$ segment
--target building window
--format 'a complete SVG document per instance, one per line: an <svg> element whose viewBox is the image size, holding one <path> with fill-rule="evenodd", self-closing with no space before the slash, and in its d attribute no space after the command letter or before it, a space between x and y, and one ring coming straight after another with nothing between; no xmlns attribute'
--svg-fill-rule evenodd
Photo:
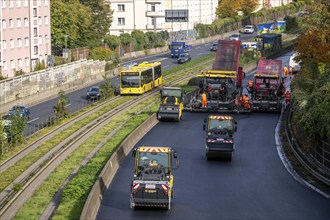
<svg viewBox="0 0 330 220"><path fill-rule="evenodd" d="M9 27L12 28L14 27L14 24L13 19L9 19Z"/></svg>
<svg viewBox="0 0 330 220"><path fill-rule="evenodd" d="M14 40L12 39L10 39L10 48L14 48Z"/></svg>
<svg viewBox="0 0 330 220"><path fill-rule="evenodd" d="M34 55L38 55L38 46L34 46Z"/></svg>
<svg viewBox="0 0 330 220"><path fill-rule="evenodd" d="M23 39L19 38L17 40L17 47L21 47L22 45L22 40Z"/></svg>
<svg viewBox="0 0 330 220"><path fill-rule="evenodd" d="M38 6L41 6L41 2L43 1L39 0L38 2Z"/></svg>
<svg viewBox="0 0 330 220"><path fill-rule="evenodd" d="M29 66L30 65L29 58L27 56L25 59L25 66Z"/></svg>
<svg viewBox="0 0 330 220"><path fill-rule="evenodd" d="M38 33L37 28L35 28L33 29L34 37L37 37L38 35Z"/></svg>
<svg viewBox="0 0 330 220"><path fill-rule="evenodd" d="M42 35L39 35L39 44L42 44Z"/></svg>
<svg viewBox="0 0 330 220"><path fill-rule="evenodd" d="M25 46L29 46L29 39L27 37L23 40L25 41L24 44Z"/></svg>
<svg viewBox="0 0 330 220"><path fill-rule="evenodd" d="M14 6L13 1L14 0L9 0L9 7L13 7Z"/></svg>
<svg viewBox="0 0 330 220"><path fill-rule="evenodd" d="M155 5L151 5L151 11L154 12L156 11L156 9Z"/></svg>
<svg viewBox="0 0 330 220"><path fill-rule="evenodd" d="M17 27L21 27L21 18L17 18Z"/></svg>
<svg viewBox="0 0 330 220"><path fill-rule="evenodd" d="M40 15L38 18L38 24L41 25L42 23L42 17Z"/></svg>
<svg viewBox="0 0 330 220"><path fill-rule="evenodd" d="M12 70L13 68L14 70L15 66L14 60L10 60L10 66Z"/></svg>
<svg viewBox="0 0 330 220"><path fill-rule="evenodd" d="M118 18L118 25L125 25L125 18Z"/></svg>
<svg viewBox="0 0 330 220"><path fill-rule="evenodd" d="M5 8L6 6L6 0L2 0L2 7Z"/></svg>
<svg viewBox="0 0 330 220"><path fill-rule="evenodd" d="M18 59L18 67L21 68L22 68L22 59Z"/></svg>
<svg viewBox="0 0 330 220"><path fill-rule="evenodd" d="M21 0L16 0L16 7L21 7Z"/></svg>
<svg viewBox="0 0 330 220"><path fill-rule="evenodd" d="M44 0L44 5L47 6L48 5L48 1L50 0Z"/></svg>
<svg viewBox="0 0 330 220"><path fill-rule="evenodd" d="M3 61L3 69L6 70L7 69L7 65L6 61Z"/></svg>
<svg viewBox="0 0 330 220"><path fill-rule="evenodd" d="M46 16L44 16L44 23L47 24L48 24L48 17Z"/></svg>
<svg viewBox="0 0 330 220"><path fill-rule="evenodd" d="M151 24L154 25L155 25L155 20L157 19L153 18L151 20Z"/></svg>
<svg viewBox="0 0 330 220"><path fill-rule="evenodd" d="M24 18L24 26L27 27L28 25L28 18Z"/></svg>
<svg viewBox="0 0 330 220"><path fill-rule="evenodd" d="M2 44L2 48L5 49L6 49L7 44L6 46L6 40L3 40Z"/></svg>
<svg viewBox="0 0 330 220"><path fill-rule="evenodd" d="M5 29L6 27L6 20L4 18L2 21L2 28Z"/></svg>
<svg viewBox="0 0 330 220"><path fill-rule="evenodd" d="M125 5L123 4L118 4L118 12L125 12Z"/></svg>
<svg viewBox="0 0 330 220"><path fill-rule="evenodd" d="M33 16L36 17L37 17L37 8L33 8Z"/></svg>
<svg viewBox="0 0 330 220"><path fill-rule="evenodd" d="M30 0L24 0L24 6L28 6L28 1Z"/></svg>

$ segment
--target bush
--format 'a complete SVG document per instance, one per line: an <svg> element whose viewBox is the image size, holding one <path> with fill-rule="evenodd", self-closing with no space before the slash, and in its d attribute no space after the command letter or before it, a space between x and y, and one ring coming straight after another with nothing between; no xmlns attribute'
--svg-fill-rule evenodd
<svg viewBox="0 0 330 220"><path fill-rule="evenodd" d="M298 24L296 20L296 17L288 16L287 15L284 19L285 22L286 20L286 29L287 31L298 27Z"/></svg>

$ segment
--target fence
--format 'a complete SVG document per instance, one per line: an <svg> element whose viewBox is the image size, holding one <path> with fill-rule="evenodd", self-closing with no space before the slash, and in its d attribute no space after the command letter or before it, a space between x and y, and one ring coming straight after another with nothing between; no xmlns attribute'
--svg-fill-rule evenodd
<svg viewBox="0 0 330 220"><path fill-rule="evenodd" d="M2 105L25 97L34 95L46 91L51 90L55 88L63 88L71 87L83 84L87 80L95 79L101 76L105 69L105 61L82 60L81 60L67 64L46 69L41 71L29 73L24 75L0 81L0 105Z"/></svg>

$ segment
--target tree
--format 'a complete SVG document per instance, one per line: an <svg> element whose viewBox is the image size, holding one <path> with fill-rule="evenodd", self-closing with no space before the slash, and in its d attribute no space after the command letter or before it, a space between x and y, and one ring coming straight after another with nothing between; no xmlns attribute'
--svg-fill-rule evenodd
<svg viewBox="0 0 330 220"><path fill-rule="evenodd" d="M240 0L239 9L243 14L245 16L249 15L250 14L256 9L259 4L259 0Z"/></svg>
<svg viewBox="0 0 330 220"><path fill-rule="evenodd" d="M104 42L108 45L110 49L114 51L118 48L120 44L120 40L119 36L111 35L107 35L104 40Z"/></svg>
<svg viewBox="0 0 330 220"><path fill-rule="evenodd" d="M56 119L59 120L64 119L62 118L67 118L69 116L69 112L67 108L67 106L69 103L69 98L65 95L64 91L61 90L58 94L59 95L57 105L53 107Z"/></svg>
<svg viewBox="0 0 330 220"><path fill-rule="evenodd" d="M27 118L23 117L22 118L18 109L17 112L9 117L9 137L6 138L10 138L10 144L12 145L16 145L21 143L25 140L24 133L23 133L26 127L27 123Z"/></svg>
<svg viewBox="0 0 330 220"><path fill-rule="evenodd" d="M239 7L240 0L221 0L218 5L216 9L216 15L220 18L234 17L239 14L237 12L237 11Z"/></svg>
<svg viewBox="0 0 330 220"><path fill-rule="evenodd" d="M122 47L124 48L125 52L131 52L131 48L130 48L132 40L133 40L131 35L127 33L124 33L119 36L121 43Z"/></svg>
<svg viewBox="0 0 330 220"><path fill-rule="evenodd" d="M97 0L80 0L80 2L84 5L88 6L91 10L92 11L91 15L92 23L90 27L90 30L92 30L92 36L90 37L97 39L104 39L109 30L112 23L113 17L113 10L111 10L109 1Z"/></svg>
<svg viewBox="0 0 330 220"><path fill-rule="evenodd" d="M114 52L112 51L108 48L101 47L98 47L94 48L90 51L89 58L95 60L99 60L110 61L112 55L113 56L114 56Z"/></svg>
<svg viewBox="0 0 330 220"><path fill-rule="evenodd" d="M115 89L113 84L111 80L110 74L107 72L101 77L103 77L103 81L101 85L100 84L100 89L101 97L103 97L105 98L113 96L114 92Z"/></svg>
<svg viewBox="0 0 330 220"><path fill-rule="evenodd" d="M145 33L139 30L135 30L131 32L131 36L136 42L135 48L133 48L137 51L149 48L148 46L149 42L147 36L144 34Z"/></svg>

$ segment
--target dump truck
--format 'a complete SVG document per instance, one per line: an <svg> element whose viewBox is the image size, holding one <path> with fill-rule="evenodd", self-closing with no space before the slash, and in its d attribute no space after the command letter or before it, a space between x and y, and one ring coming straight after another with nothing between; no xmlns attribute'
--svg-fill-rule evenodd
<svg viewBox="0 0 330 220"><path fill-rule="evenodd" d="M173 164L175 160L175 168L178 168L179 164L179 160L177 158L177 152L170 147L145 146L141 146L133 149L133 155L135 158L135 162L134 177L131 184L130 208L145 207L156 207L170 210L174 193L173 188L173 182L174 178L172 172L174 166Z"/></svg>
<svg viewBox="0 0 330 220"><path fill-rule="evenodd" d="M242 68L238 66L241 45L241 41L225 40L218 40L218 49L216 53L215 61L211 70L204 71L191 80L197 85L198 89L195 90L193 95L190 100L185 106L184 110L197 111L224 112L230 113L240 111L250 111L245 109L239 109L236 102L242 94L243 89L242 88L243 72ZM203 109L202 100L202 94L205 93L207 97L207 105Z"/></svg>
<svg viewBox="0 0 330 220"><path fill-rule="evenodd" d="M183 101L184 91L179 87L165 87L160 90L161 96L161 103L159 109L157 113L157 117L159 121L169 120L173 120L179 122L182 118L183 105Z"/></svg>
<svg viewBox="0 0 330 220"><path fill-rule="evenodd" d="M234 151L235 147L234 142L234 134L237 130L237 121L231 116L225 116L211 115L207 117L209 118L204 119L204 123L203 128L206 132L206 139L205 154L207 159L216 158L221 158L229 160L232 160L232 155Z"/></svg>
<svg viewBox="0 0 330 220"><path fill-rule="evenodd" d="M284 93L284 89L283 83L281 78L282 68L282 60L259 60L256 74L254 74L254 81L252 90L249 92L251 93L252 109L254 111L277 112L281 112L282 104L282 97Z"/></svg>
<svg viewBox="0 0 330 220"><path fill-rule="evenodd" d="M185 42L172 42L170 46L170 54L173 59L173 57L177 57L177 58L182 54L189 52L192 48L193 47Z"/></svg>

